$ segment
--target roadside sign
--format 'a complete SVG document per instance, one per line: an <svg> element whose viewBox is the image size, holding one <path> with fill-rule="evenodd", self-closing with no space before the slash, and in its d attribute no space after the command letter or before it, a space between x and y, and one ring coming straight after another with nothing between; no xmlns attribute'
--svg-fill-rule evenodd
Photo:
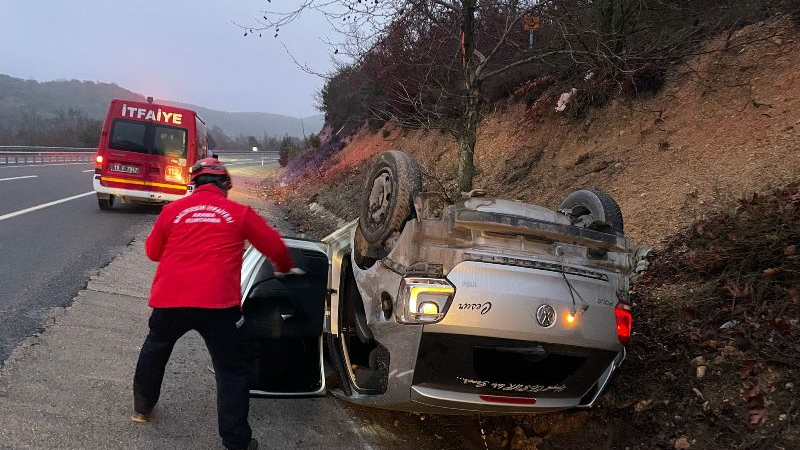
<svg viewBox="0 0 800 450"><path fill-rule="evenodd" d="M528 13L523 16L522 21L523 29L527 31L532 31L540 29L541 19L540 15L532 14Z"/></svg>

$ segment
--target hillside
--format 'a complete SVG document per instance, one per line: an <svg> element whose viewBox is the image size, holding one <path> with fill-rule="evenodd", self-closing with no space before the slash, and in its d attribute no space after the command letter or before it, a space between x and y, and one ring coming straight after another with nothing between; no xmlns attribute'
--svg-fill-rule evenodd
<svg viewBox="0 0 800 450"><path fill-rule="evenodd" d="M105 116L110 100L116 98L144 100L145 96L131 91L112 83L103 83L77 80L40 82L32 80L25 80L0 74L0 125L6 128L17 129L22 119L21 110L46 118L57 115L60 110L76 109L87 115L91 119L102 120ZM299 118L262 112L230 112L214 110L194 105L183 105L196 110L200 116L204 118L210 126L220 126L229 136L246 135L254 135L260 139L263 135L280 136L287 134L294 136L302 136L303 127ZM318 115L304 118L305 134L318 132L322 125L322 116Z"/></svg>
<svg viewBox="0 0 800 450"><path fill-rule="evenodd" d="M634 288L634 335L627 359L598 406L594 410L485 420L490 447L515 450L574 449L667 449L800 448L799 390L795 386L800 373L798 268L798 219L800 212L800 93L800 30L792 20L780 18L744 27L730 36L748 44L726 51L723 37L706 43L705 50L673 67L658 93L633 99L620 96L602 108L591 109L584 115L554 112L555 101L548 103L545 113L535 117L525 103L512 99L487 111L476 144L476 187L487 189L491 195L528 201L553 208L573 189L598 188L611 193L622 207L627 232L635 242L657 248L652 268ZM376 133L363 129L346 140L342 148L327 147L293 162L276 178L264 185L264 195L288 206L290 218L311 235L322 236L336 228L338 219L355 219L369 159L390 148L409 152L423 165L426 185L433 189L454 184L457 146L447 134L408 130L389 123ZM428 420L432 432L454 423L448 417Z"/></svg>
<svg viewBox="0 0 800 450"><path fill-rule="evenodd" d="M530 122L526 105L512 100L488 113L479 131L476 153L477 176L475 186L488 190L490 194L555 207L571 190L587 187L608 191L618 200L625 214L626 231L638 242L654 246L699 215L709 205L781 185L800 177L800 123L796 112L800 107L800 87L795 72L800 63L796 27L788 20L754 25L738 31L735 37L747 40L776 36L744 47L741 52L712 52L688 60L673 71L662 90L655 95L634 100L618 98L603 108L591 110L581 119L549 109L541 118ZM457 148L450 135L403 129L389 123L376 134L364 129L346 140L344 148L321 163L323 177L302 177L285 171L284 179L299 179L300 193L348 219L357 217L355 199L360 194L362 169L370 158L388 149L398 149L414 155L428 174L450 184L454 180ZM722 47L721 40L707 43L708 50ZM284 192L278 187L270 195L283 196ZM296 193L297 184L289 188Z"/></svg>

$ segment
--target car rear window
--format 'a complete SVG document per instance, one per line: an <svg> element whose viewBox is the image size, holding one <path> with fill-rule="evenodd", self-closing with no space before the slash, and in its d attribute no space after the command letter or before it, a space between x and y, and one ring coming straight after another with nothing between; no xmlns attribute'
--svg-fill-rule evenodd
<svg viewBox="0 0 800 450"><path fill-rule="evenodd" d="M146 132L147 124L142 122L138 122L119 120L115 120L112 125L111 136L109 142L109 147L113 149L130 151L141 153L150 153L148 146L146 144Z"/></svg>
<svg viewBox="0 0 800 450"><path fill-rule="evenodd" d="M186 157L186 130L178 128L159 126L155 126L153 153L165 156L178 157Z"/></svg>
<svg viewBox="0 0 800 450"><path fill-rule="evenodd" d="M175 157L185 158L187 153L187 130L182 128L163 126L145 122L116 119L112 124L108 147L112 149L148 154Z"/></svg>

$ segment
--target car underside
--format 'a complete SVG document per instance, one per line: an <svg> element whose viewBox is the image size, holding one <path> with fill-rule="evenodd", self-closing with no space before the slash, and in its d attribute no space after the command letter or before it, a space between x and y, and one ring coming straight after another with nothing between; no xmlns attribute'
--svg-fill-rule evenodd
<svg viewBox="0 0 800 450"><path fill-rule="evenodd" d="M367 179L361 217L317 243L286 240L299 262L309 268L305 279L290 281L273 279L271 289L262 289L276 306L278 297L292 298L265 315L261 340L264 367L283 367L275 354L307 355L305 369L316 380L301 389L303 394L316 395L327 389L335 395L355 403L391 409L446 414L503 414L537 412L592 406L622 362L630 332L629 279L633 271L632 246L622 231L622 215L613 199L597 191L576 191L555 211L531 204L491 198L475 191L453 202L443 201L441 194L423 191L414 178L418 170L407 155L389 151L388 163L377 161ZM262 259L250 268L247 255L243 269L243 291L247 321L248 300L269 262ZM326 385L320 355L324 347L328 365L336 385ZM270 388L263 382L259 393L291 395L299 392ZM313 276L316 293L307 292L301 301L295 290L310 283ZM322 273L323 255L330 269ZM325 322L309 320L324 314ZM309 322L291 324L304 316ZM287 379L302 379L294 372ZM316 304L313 295L325 299ZM412 187L403 185L410 177ZM319 267L309 267L312 259Z"/></svg>

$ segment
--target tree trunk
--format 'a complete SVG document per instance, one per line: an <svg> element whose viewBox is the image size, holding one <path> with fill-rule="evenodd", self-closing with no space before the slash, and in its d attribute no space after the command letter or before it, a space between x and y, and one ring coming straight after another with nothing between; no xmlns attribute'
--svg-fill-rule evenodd
<svg viewBox="0 0 800 450"><path fill-rule="evenodd" d="M600 31L604 36L610 50L615 54L619 54L623 51L625 42L625 14L628 6L626 0L600 0L597 4L597 8L600 18Z"/></svg>
<svg viewBox="0 0 800 450"><path fill-rule="evenodd" d="M474 152L477 136L477 129L481 119L480 113L481 107L481 93L480 84L473 84L469 90L465 102L464 121L458 136L459 154L458 187L461 192L468 192L473 189L474 167Z"/></svg>
<svg viewBox="0 0 800 450"><path fill-rule="evenodd" d="M464 104L464 114L457 138L459 146L459 152L458 187L461 192L471 191L473 187L474 167L474 151L477 135L477 128L480 121L481 97L481 82L476 76L473 62L475 45L475 13L477 0L462 0L462 21L461 25L462 39L462 55L465 93Z"/></svg>

